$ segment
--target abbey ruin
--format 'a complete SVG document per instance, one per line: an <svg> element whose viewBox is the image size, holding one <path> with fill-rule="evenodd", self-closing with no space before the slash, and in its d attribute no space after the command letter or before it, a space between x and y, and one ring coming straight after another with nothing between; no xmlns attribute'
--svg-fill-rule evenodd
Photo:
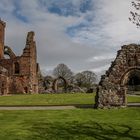
<svg viewBox="0 0 140 140"><path fill-rule="evenodd" d="M16 56L15 54L9 46L6 46L4 41L5 35L5 31L6 23L0 20L0 82L0 93L1 95L17 93L38 93L39 87L39 83L38 79L39 73L39 64L37 63L36 44L34 40L34 32L32 31L27 33L26 43L25 47L21 56ZM5 55L8 55L9 58L5 57Z"/></svg>
<svg viewBox="0 0 140 140"><path fill-rule="evenodd" d="M108 108L115 106L127 106L127 99L126 95L129 90L140 90L140 45L132 44L128 45L126 45L122 46L121 50L118 51L116 59L112 62L111 66L101 78L98 89L97 88L96 99L96 107L101 108L107 107Z"/></svg>
<svg viewBox="0 0 140 140"><path fill-rule="evenodd" d="M0 95L15 94L23 94L30 93L28 94L37 93L44 93L43 81L44 80L40 81L40 70L38 62L37 64L37 59L36 44L34 38L34 32L32 31L27 34L26 42L25 47L21 56L16 56L16 55L9 46L6 46L4 41L5 39L5 31L6 23L0 20L0 81L1 79L0 86ZM108 107L106 108L117 106L127 106L126 93L130 90L140 90L140 45L132 44L122 46L121 50L118 51L116 59L112 62L111 66L101 78L96 94L95 105L97 108L101 108ZM54 79L54 82L49 82L49 87L47 87L47 93L58 93L58 80L63 80L64 84L63 88L64 92L77 91L83 92L78 88L69 84L66 80L60 77L56 78L58 79Z"/></svg>

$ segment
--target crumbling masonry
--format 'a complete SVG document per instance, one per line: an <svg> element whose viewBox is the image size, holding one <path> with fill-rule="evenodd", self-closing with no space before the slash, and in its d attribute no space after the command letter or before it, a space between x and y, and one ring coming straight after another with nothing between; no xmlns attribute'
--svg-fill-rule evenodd
<svg viewBox="0 0 140 140"><path fill-rule="evenodd" d="M7 94L24 93L38 93L38 88L39 83L38 79L39 73L39 66L37 62L36 48L36 44L34 40L34 32L28 32L26 42L25 49L24 47L23 54L20 56L16 56L15 54L10 47L7 46L6 47L4 42L5 32L6 23L0 20L0 94L3 95ZM5 55L8 55L9 57L10 58L6 58Z"/></svg>
<svg viewBox="0 0 140 140"><path fill-rule="evenodd" d="M140 45L132 44L128 45L126 45L122 46L122 49L118 51L115 61L113 61L111 66L107 72L106 70L106 74L101 77L101 82L100 80L99 86L97 90L96 97L96 102L95 106L98 108L102 108L106 107L108 108L118 106L126 106L127 104L126 95L128 88L128 87L132 87L139 88L140 84Z"/></svg>

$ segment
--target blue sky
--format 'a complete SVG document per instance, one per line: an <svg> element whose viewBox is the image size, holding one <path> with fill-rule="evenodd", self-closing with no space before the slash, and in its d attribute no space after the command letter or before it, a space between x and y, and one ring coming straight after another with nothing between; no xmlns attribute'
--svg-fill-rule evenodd
<svg viewBox="0 0 140 140"><path fill-rule="evenodd" d="M25 45L26 35L28 31L34 30L36 35L36 40L38 55L38 62L40 63L41 69L45 72L51 71L57 64L62 63L66 64L75 72L86 70L91 70L100 75L104 73L108 68L116 56L117 51L125 44L135 43L139 43L140 30L135 27L128 19L130 15L129 11L132 9L131 4L131 0L1 0L0 5L0 16L2 20L6 21L7 25L6 30L6 35L5 44L10 46L14 51L18 55L20 55Z"/></svg>

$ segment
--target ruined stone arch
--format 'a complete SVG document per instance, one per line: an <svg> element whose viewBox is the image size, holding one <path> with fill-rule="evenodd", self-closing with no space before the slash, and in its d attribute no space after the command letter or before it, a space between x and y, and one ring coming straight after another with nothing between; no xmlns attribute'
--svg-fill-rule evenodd
<svg viewBox="0 0 140 140"><path fill-rule="evenodd" d="M131 78L134 76L138 77L139 79L140 77L140 67L134 67L129 69L122 75L123 76L119 79L121 79L120 82L121 87L122 86L126 86Z"/></svg>
<svg viewBox="0 0 140 140"><path fill-rule="evenodd" d="M68 83L66 79L62 77L59 77L55 79L53 83L52 88L54 91L55 92L57 93L58 91L59 93L58 88L59 88L58 85L58 81L61 80L64 82L63 88L65 93L66 91L67 93L67 89Z"/></svg>
<svg viewBox="0 0 140 140"><path fill-rule="evenodd" d="M10 59L12 59L16 57L16 56L10 47L6 46L4 46L4 54L9 56Z"/></svg>
<svg viewBox="0 0 140 140"><path fill-rule="evenodd" d="M101 108L115 106L127 106L126 95L127 89L128 89L127 85L131 85L133 80L134 84L134 85L140 83L140 45L132 44L128 45L126 45L122 46L121 50L118 51L116 58L112 63L110 67L106 72L105 75L102 76L96 93L95 106Z"/></svg>

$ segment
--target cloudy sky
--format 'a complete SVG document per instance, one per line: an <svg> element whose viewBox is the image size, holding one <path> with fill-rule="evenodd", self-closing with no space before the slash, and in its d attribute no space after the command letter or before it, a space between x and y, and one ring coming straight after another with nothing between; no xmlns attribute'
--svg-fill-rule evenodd
<svg viewBox="0 0 140 140"><path fill-rule="evenodd" d="M56 65L60 63L64 63L67 65L75 72L86 70L91 70L98 74L104 73L105 69L106 71L110 65L110 62L113 61L116 56L116 52L120 49L122 45L127 44L140 42L140 29L138 29L127 19L130 15L131 4L131 0L0 0L0 16L2 20L6 21L7 25L6 30L6 37L5 44L10 46L18 56L22 53L22 50L25 46L26 35L28 31L34 30L36 35L35 37L37 46L38 56L38 61L43 72L47 72L52 70Z"/></svg>

